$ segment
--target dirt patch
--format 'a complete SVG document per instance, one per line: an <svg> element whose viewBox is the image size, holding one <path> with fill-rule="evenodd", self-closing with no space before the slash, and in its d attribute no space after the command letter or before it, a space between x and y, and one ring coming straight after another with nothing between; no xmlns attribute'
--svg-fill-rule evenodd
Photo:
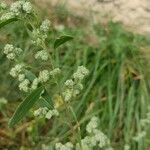
<svg viewBox="0 0 150 150"><path fill-rule="evenodd" d="M119 21L126 25L127 26L139 32L146 33L150 33L150 0L102 0L88 0L90 1L84 0L50 0L52 1L46 0L36 0L36 4L38 2L40 5L45 4L48 6L48 3L52 3L54 5L64 5L70 11L76 14L77 15L83 16L87 18L93 22L97 22L105 20L111 19L114 21Z"/></svg>

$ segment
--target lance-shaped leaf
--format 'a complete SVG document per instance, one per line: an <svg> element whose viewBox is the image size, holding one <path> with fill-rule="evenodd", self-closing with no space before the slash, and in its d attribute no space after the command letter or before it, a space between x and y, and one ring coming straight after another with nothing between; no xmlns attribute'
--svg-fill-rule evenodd
<svg viewBox="0 0 150 150"><path fill-rule="evenodd" d="M12 127L22 119L33 106L35 103L39 98L43 90L43 87L39 87L39 88L33 91L29 96L25 98L25 100L21 103L20 104L13 115L9 122L9 127Z"/></svg>
<svg viewBox="0 0 150 150"><path fill-rule="evenodd" d="M50 109L53 109L54 107L54 105L52 99L46 90L47 89L45 89L41 96L43 101L42 102L44 105Z"/></svg>
<svg viewBox="0 0 150 150"><path fill-rule="evenodd" d="M18 21L18 19L16 18L12 18L10 19L9 19L5 21L0 22L0 28L1 28L8 24L12 22Z"/></svg>
<svg viewBox="0 0 150 150"><path fill-rule="evenodd" d="M54 47L55 49L61 45L67 42L68 41L72 40L73 38L74 37L67 35L63 35L65 36L62 36L57 39L56 40L54 43Z"/></svg>

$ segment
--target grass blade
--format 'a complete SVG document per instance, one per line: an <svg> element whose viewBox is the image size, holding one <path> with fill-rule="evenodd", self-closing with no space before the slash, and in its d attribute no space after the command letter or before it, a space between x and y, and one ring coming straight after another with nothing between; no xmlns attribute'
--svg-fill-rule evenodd
<svg viewBox="0 0 150 150"><path fill-rule="evenodd" d="M67 42L68 41L72 40L73 38L74 37L67 35L63 35L65 36L62 36L57 39L56 40L54 43L54 47L55 49L59 47L61 45Z"/></svg>

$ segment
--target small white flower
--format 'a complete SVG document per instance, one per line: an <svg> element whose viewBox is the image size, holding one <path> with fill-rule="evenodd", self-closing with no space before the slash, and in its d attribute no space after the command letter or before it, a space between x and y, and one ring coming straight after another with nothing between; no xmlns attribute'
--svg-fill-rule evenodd
<svg viewBox="0 0 150 150"><path fill-rule="evenodd" d="M22 49L18 48L14 48L14 46L10 44L6 44L4 48L4 54L6 54L8 59L12 60L15 59L16 55L19 55L22 51Z"/></svg>
<svg viewBox="0 0 150 150"><path fill-rule="evenodd" d="M143 132L140 132L134 137L133 138L134 141L138 142L144 138L146 136L146 132L145 131L141 131Z"/></svg>
<svg viewBox="0 0 150 150"><path fill-rule="evenodd" d="M89 70L87 69L83 66L78 66L77 71L73 74L73 78L78 81L80 81L84 79L84 77L88 75L89 74Z"/></svg>
<svg viewBox="0 0 150 150"><path fill-rule="evenodd" d="M99 130L95 130L95 139L98 143L98 145L101 149L102 148L110 144L110 142L108 138L104 133Z"/></svg>
<svg viewBox="0 0 150 150"><path fill-rule="evenodd" d="M49 146L48 146L44 144L42 144L42 150L49 150Z"/></svg>
<svg viewBox="0 0 150 150"><path fill-rule="evenodd" d="M13 45L9 44L6 44L4 48L4 54L9 54L7 53L13 52L14 48Z"/></svg>
<svg viewBox="0 0 150 150"><path fill-rule="evenodd" d="M19 81L23 81L25 78L25 74L19 74L18 79Z"/></svg>
<svg viewBox="0 0 150 150"><path fill-rule="evenodd" d="M19 1L12 3L10 7L10 11L13 12L17 17L20 13L21 9L22 6L20 1Z"/></svg>
<svg viewBox="0 0 150 150"><path fill-rule="evenodd" d="M55 150L73 150L73 144L70 142L65 143L67 144L57 143L55 145Z"/></svg>
<svg viewBox="0 0 150 150"><path fill-rule="evenodd" d="M115 150L111 147L109 147L104 150Z"/></svg>
<svg viewBox="0 0 150 150"><path fill-rule="evenodd" d="M48 108L46 107L42 107L34 111L34 115L35 117L39 116L43 117L42 116L46 115L47 111L48 113Z"/></svg>
<svg viewBox="0 0 150 150"><path fill-rule="evenodd" d="M39 78L38 78L40 82L47 82L49 79L49 71L47 70L42 70L44 71L40 71L39 76Z"/></svg>
<svg viewBox="0 0 150 150"><path fill-rule="evenodd" d="M14 51L14 53L19 54L23 51L22 50L21 48L15 48Z"/></svg>
<svg viewBox="0 0 150 150"><path fill-rule="evenodd" d="M37 45L41 45L42 42L45 41L46 37L47 39L47 34L46 34L42 32L38 29L34 29L32 33L32 38L33 38L32 42Z"/></svg>
<svg viewBox="0 0 150 150"><path fill-rule="evenodd" d="M16 56L14 53L9 53L8 55L7 53L7 58L10 60L14 60Z"/></svg>
<svg viewBox="0 0 150 150"><path fill-rule="evenodd" d="M32 6L30 2L25 2L23 5L23 10L28 14L32 12Z"/></svg>
<svg viewBox="0 0 150 150"><path fill-rule="evenodd" d="M63 92L64 101L68 102L69 101L71 100L72 96L72 90L68 89L66 90L64 91L66 92Z"/></svg>
<svg viewBox="0 0 150 150"><path fill-rule="evenodd" d="M46 114L45 118L50 119L51 119L52 116L58 116L59 114L59 112L55 109L51 110L49 110Z"/></svg>
<svg viewBox="0 0 150 150"><path fill-rule="evenodd" d="M36 117L40 115L41 113L41 108L38 109L34 111L34 116Z"/></svg>
<svg viewBox="0 0 150 150"><path fill-rule="evenodd" d="M55 109L53 109L53 115L55 116L59 116L59 112Z"/></svg>
<svg viewBox="0 0 150 150"><path fill-rule="evenodd" d="M60 143L56 143L55 145L55 149L58 150L61 148L62 144Z"/></svg>
<svg viewBox="0 0 150 150"><path fill-rule="evenodd" d="M22 70L24 65L22 64L18 64L10 70L10 75L15 78L16 77L17 77Z"/></svg>
<svg viewBox="0 0 150 150"><path fill-rule="evenodd" d="M130 150L130 145L126 144L124 146L124 150Z"/></svg>
<svg viewBox="0 0 150 150"><path fill-rule="evenodd" d="M50 25L50 21L47 19L43 21L40 27L40 30L46 32L49 30Z"/></svg>
<svg viewBox="0 0 150 150"><path fill-rule="evenodd" d="M61 72L60 68L55 68L54 70L50 71L50 75L53 76L55 76L61 73Z"/></svg>
<svg viewBox="0 0 150 150"><path fill-rule="evenodd" d="M99 119L98 118L94 116L94 118L93 116L88 124L87 123L86 130L89 134L90 133L94 132L94 131L98 126Z"/></svg>
<svg viewBox="0 0 150 150"><path fill-rule="evenodd" d="M27 79L24 80L19 84L19 88L21 91L28 92L29 88L30 81Z"/></svg>
<svg viewBox="0 0 150 150"><path fill-rule="evenodd" d="M2 20L7 20L13 18L14 17L14 13L10 12L8 12L4 14L0 17L0 20L4 21Z"/></svg>
<svg viewBox="0 0 150 150"><path fill-rule="evenodd" d="M7 102L8 102L6 98L2 97L0 99L0 105L3 104L7 104Z"/></svg>
<svg viewBox="0 0 150 150"><path fill-rule="evenodd" d="M45 118L50 119L51 119L51 118L53 115L52 110L49 110L46 115Z"/></svg>
<svg viewBox="0 0 150 150"><path fill-rule="evenodd" d="M60 24L61 25L57 25L56 24L55 29L61 32L62 31L65 29L65 26Z"/></svg>
<svg viewBox="0 0 150 150"><path fill-rule="evenodd" d="M74 84L74 83L72 79L70 79L65 82L65 86L67 86L69 88L73 88Z"/></svg>
<svg viewBox="0 0 150 150"><path fill-rule="evenodd" d="M79 80L79 81L84 79L84 75L79 72L75 72L73 75L73 77L75 80Z"/></svg>
<svg viewBox="0 0 150 150"><path fill-rule="evenodd" d="M39 79L37 78L35 78L32 83L31 87L34 91L38 86L39 82Z"/></svg>
<svg viewBox="0 0 150 150"><path fill-rule="evenodd" d="M46 61L47 61L49 57L47 51L45 50L41 50L43 51L38 51L35 55L36 60L37 59L40 59Z"/></svg>

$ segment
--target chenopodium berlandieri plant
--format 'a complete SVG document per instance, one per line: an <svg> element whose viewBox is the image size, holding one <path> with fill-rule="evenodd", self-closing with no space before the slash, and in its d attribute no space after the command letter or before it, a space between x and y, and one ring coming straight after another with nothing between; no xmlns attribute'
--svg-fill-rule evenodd
<svg viewBox="0 0 150 150"><path fill-rule="evenodd" d="M10 75L14 78L18 80L19 84L19 89L24 92L29 93L38 88L39 86L44 85L46 86L52 78L58 85L56 79L61 73L61 69L57 67L54 67L53 61L48 46L47 46L45 41L48 35L51 25L50 21L46 18L40 25L36 19L38 18L30 2L22 0L23 1L17 1L8 6L4 3L0 3L1 9L1 15L0 20L4 21L15 17L19 19L25 23L25 27L28 29L29 24L32 29L30 32L31 44L33 44L37 49L41 49L34 54L35 61L36 60L43 62L50 62L50 64L51 68L40 70L39 71L38 75L35 75L33 71L32 73L32 68L28 64L21 60L24 50L12 44L6 44L3 51L6 56L10 61L15 62L15 63L14 67L10 70ZM76 97L80 92L83 88L82 81L89 73L88 69L87 69L83 66L79 66L76 71L73 75L72 79L70 79L66 81L64 86L61 91L61 98L64 102L68 103L67 102L71 101L72 97ZM50 111L47 107L42 107L44 108L40 108L34 112L34 116L46 115L44 116L49 119L54 115L58 116L59 112L55 109ZM58 106L57 101L55 107L56 109ZM30 76L32 76L32 80L31 78ZM32 23L35 22L37 23Z"/></svg>
<svg viewBox="0 0 150 150"><path fill-rule="evenodd" d="M1 9L0 15L1 15L0 19L2 22L11 19L19 20L23 22L26 28L29 33L29 37L31 38L31 44L35 46L35 49L39 49L34 53L34 59L39 61L44 62L50 63L50 67L45 69L38 70L38 72L34 72L35 69L23 60L22 59L22 55L24 55L24 49L10 43L5 45L4 49L4 53L8 59L14 63L14 67L10 71L10 75L14 78L18 80L19 85L19 89L24 92L28 95L37 89L41 86L44 86L43 90L41 94L41 100L42 98L42 94L46 91L46 86L50 84L49 80L53 80L59 88L59 93L54 94L53 99L56 94L60 101L54 101L54 107L50 108L46 106L45 107L41 107L34 111L34 117L43 117L47 119L51 119L53 117L60 117L59 108L64 104L71 112L76 119L75 113L71 105L72 100L76 98L81 92L83 88L83 81L85 77L89 74L89 70L83 66L78 66L77 69L69 79L65 81L62 87L60 87L59 80L56 80L62 75L62 71L59 67L55 67L53 63L54 61L51 53L48 46L47 47L46 40L49 32L51 28L51 22L47 19L40 23L39 22L37 14L29 1L21 0L22 1L17 1L13 3L9 6L4 3L0 2L0 11ZM88 135L81 139L80 125L78 131L80 138L77 143L68 142L65 144L60 143L56 143L54 149L59 150L92 150L96 148L98 149L102 149L104 148L108 150L113 150L110 146L110 142L107 136L103 132L98 129L98 118L94 116L88 124L86 128L87 134ZM40 68L44 68L43 64ZM79 125L78 121L75 122Z"/></svg>

